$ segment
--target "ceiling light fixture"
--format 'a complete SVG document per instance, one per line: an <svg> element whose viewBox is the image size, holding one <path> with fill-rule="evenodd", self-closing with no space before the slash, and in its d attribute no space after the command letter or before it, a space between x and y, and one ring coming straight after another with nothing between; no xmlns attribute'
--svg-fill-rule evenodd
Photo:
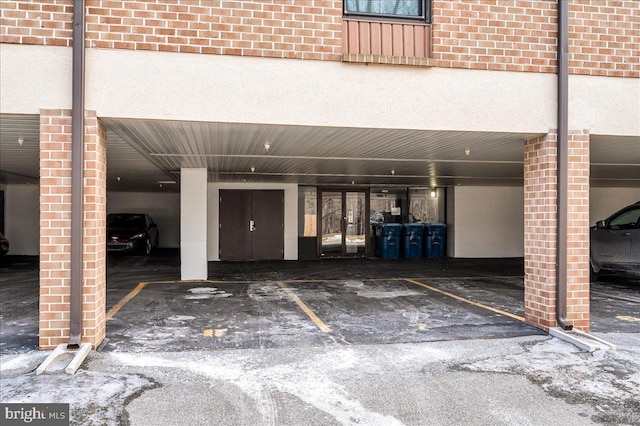
<svg viewBox="0 0 640 426"><path fill-rule="evenodd" d="M19 146L22 146L24 142L24 139L23 138L19 138L18 141Z"/></svg>

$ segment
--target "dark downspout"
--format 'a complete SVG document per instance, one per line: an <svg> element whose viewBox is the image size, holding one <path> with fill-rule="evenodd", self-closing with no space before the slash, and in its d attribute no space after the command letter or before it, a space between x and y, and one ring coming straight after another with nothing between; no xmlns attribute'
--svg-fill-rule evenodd
<svg viewBox="0 0 640 426"><path fill-rule="evenodd" d="M70 294L70 334L67 349L78 349L81 342L82 332L82 304L83 282L83 187L84 151L84 71L85 15L84 0L74 0L73 15L73 63L72 86L72 151L71 202L71 271Z"/></svg>
<svg viewBox="0 0 640 426"><path fill-rule="evenodd" d="M564 330L571 330L574 326L569 324L567 318L567 287L568 251L567 246L568 222L568 96L568 0L558 0L558 52L557 56L558 68L558 99L557 148L558 152L557 165L557 233L556 278L556 319L558 326Z"/></svg>

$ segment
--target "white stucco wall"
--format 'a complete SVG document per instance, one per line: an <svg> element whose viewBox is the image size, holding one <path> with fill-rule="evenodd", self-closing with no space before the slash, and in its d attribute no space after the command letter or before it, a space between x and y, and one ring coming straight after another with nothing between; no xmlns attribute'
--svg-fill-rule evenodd
<svg viewBox="0 0 640 426"><path fill-rule="evenodd" d="M219 189L226 189L251 190L284 190L284 222L285 226L284 235L284 260L298 260L298 185L294 184L261 184L239 183L208 183L208 260L213 261L219 261Z"/></svg>
<svg viewBox="0 0 640 426"><path fill-rule="evenodd" d="M461 258L518 257L524 256L524 187L468 187L455 187L453 191L455 209L454 230L454 256Z"/></svg>
<svg viewBox="0 0 640 426"><path fill-rule="evenodd" d="M157 193L135 192L113 192L109 191L107 194L107 213L145 213L149 214L157 225L160 233L160 247L165 248L177 248L180 244L180 193Z"/></svg>
<svg viewBox="0 0 640 426"><path fill-rule="evenodd" d="M556 75L544 74L400 66L351 64L332 61L319 61L89 48L86 52L86 108L98 111L98 116L105 117L360 127L401 128L435 130L529 132L545 133L556 126ZM38 113L40 108L71 108L71 48L3 44L0 50L0 91L2 113ZM601 135L640 135L640 123L636 112L640 109L640 79L581 76L570 76L570 128L587 129Z"/></svg>
<svg viewBox="0 0 640 426"><path fill-rule="evenodd" d="M39 255L39 226L40 220L39 189L39 185L6 185L5 190L5 235L10 243L10 248L9 255Z"/></svg>

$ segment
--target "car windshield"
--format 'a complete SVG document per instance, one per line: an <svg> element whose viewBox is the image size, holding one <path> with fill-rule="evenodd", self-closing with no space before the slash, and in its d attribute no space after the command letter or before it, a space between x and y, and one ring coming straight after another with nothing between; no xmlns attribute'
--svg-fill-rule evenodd
<svg viewBox="0 0 640 426"><path fill-rule="evenodd" d="M640 219L640 207L626 212L618 216L610 221L609 226L612 229L632 229L636 228L638 223Z"/></svg>
<svg viewBox="0 0 640 426"><path fill-rule="evenodd" d="M108 215L107 220L107 226L114 228L145 228L145 222L144 215L140 214L116 214L114 215Z"/></svg>

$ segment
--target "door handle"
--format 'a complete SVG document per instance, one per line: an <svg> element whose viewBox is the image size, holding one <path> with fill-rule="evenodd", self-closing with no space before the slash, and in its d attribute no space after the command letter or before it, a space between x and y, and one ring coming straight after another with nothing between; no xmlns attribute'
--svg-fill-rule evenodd
<svg viewBox="0 0 640 426"><path fill-rule="evenodd" d="M252 232L256 229L255 226L255 221L251 220L250 221L249 225L250 232Z"/></svg>

